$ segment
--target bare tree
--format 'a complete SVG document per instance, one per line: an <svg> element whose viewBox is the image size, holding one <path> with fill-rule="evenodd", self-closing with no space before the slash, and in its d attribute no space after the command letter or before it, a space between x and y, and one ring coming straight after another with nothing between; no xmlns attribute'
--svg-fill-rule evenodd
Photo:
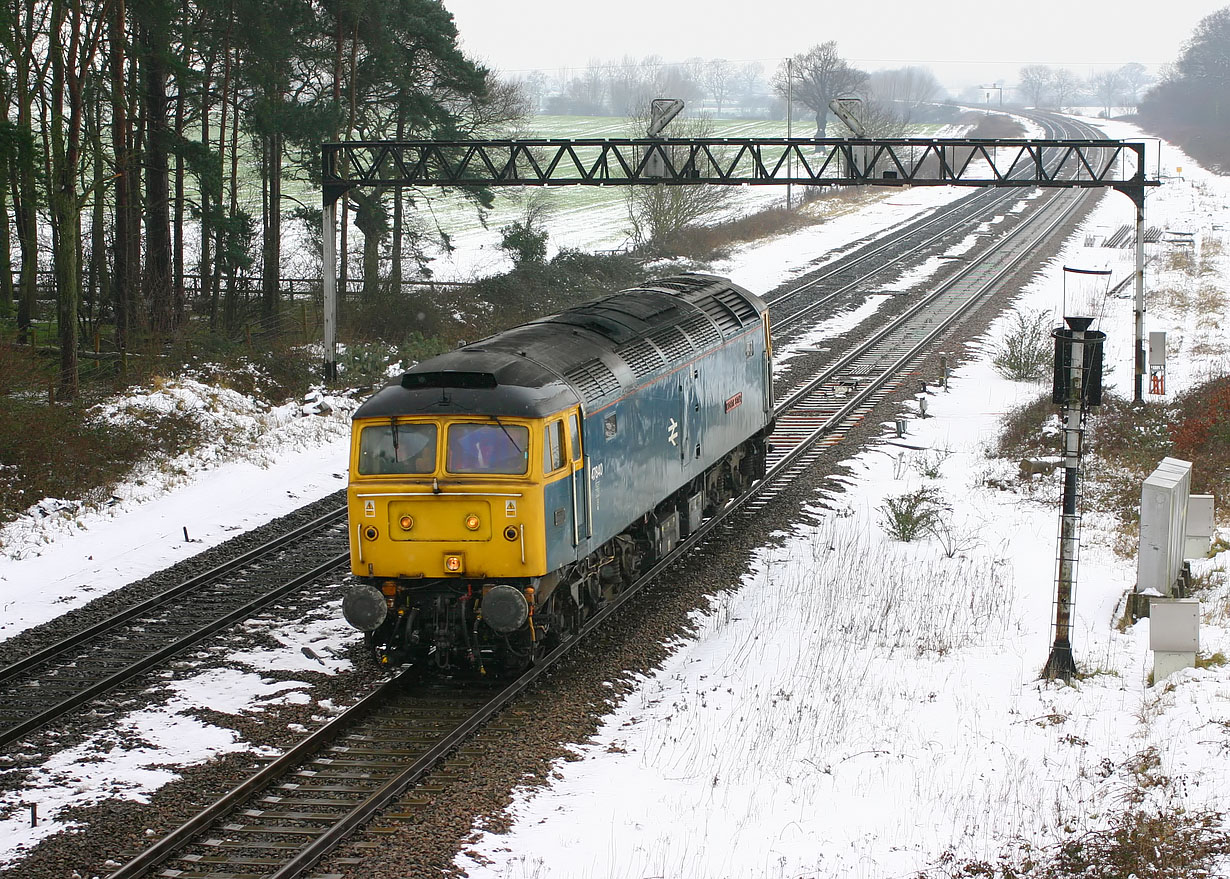
<svg viewBox="0 0 1230 879"><path fill-rule="evenodd" d="M1024 93L1027 104L1035 108L1043 105L1046 96L1052 89L1053 84L1054 72L1048 65L1029 65L1021 68L1019 73L1020 81L1019 88Z"/></svg>
<svg viewBox="0 0 1230 879"><path fill-rule="evenodd" d="M647 81L651 83L652 93L646 101L646 107L652 98L664 97L680 99L690 104L698 103L703 99L705 92L703 81L705 62L697 64L665 64L655 56L650 66L648 57L645 62L649 67ZM635 112L641 112L641 108L636 108Z"/></svg>
<svg viewBox="0 0 1230 879"><path fill-rule="evenodd" d="M829 101L840 96L857 93L865 86L868 76L865 72L852 66L839 55L835 41L828 41L792 58L792 85L787 82L787 65L784 61L775 75L774 88L785 99L789 93L795 100L807 106L815 115L817 139L824 137L829 109Z"/></svg>
<svg viewBox="0 0 1230 879"><path fill-rule="evenodd" d="M708 185L663 185L625 187L631 236L635 244L662 249L669 247L671 240L686 228L711 215L727 204L733 193L729 187ZM713 135L710 119L702 118L676 119L672 124L671 136L701 138ZM648 123L648 116L643 112L629 119L634 136L642 136ZM669 153L668 158L677 166L687 160L687 150L680 149Z"/></svg>
<svg viewBox="0 0 1230 879"><path fill-rule="evenodd" d="M1062 110L1069 106L1072 98L1080 91L1081 81L1077 75L1067 68L1058 68L1053 71L1051 85L1056 108Z"/></svg>
<svg viewBox="0 0 1230 879"><path fill-rule="evenodd" d="M895 102L891 103L877 99L864 100L857 114L863 126L865 136L871 138L890 138L905 137L909 120L902 111L902 104Z"/></svg>
<svg viewBox="0 0 1230 879"><path fill-rule="evenodd" d="M908 125L920 107L935 100L943 90L939 82L929 69L915 66L874 72L869 79L869 91L876 101L887 105L893 110L903 126Z"/></svg>
<svg viewBox="0 0 1230 879"><path fill-rule="evenodd" d="M630 55L626 55L617 63L610 65L609 87L612 109L617 114L629 116L641 113L653 98L661 96L662 85L659 80L663 63L659 56L647 56L639 61Z"/></svg>
<svg viewBox="0 0 1230 879"><path fill-rule="evenodd" d="M577 95L590 106L596 108L601 108L608 96L609 90L609 72L600 60L591 59L580 77L572 81L576 86Z"/></svg>
<svg viewBox="0 0 1230 879"><path fill-rule="evenodd" d="M1109 119L1113 114L1113 108L1120 103L1123 91L1121 78L1118 70L1107 70L1092 75L1088 82L1088 88L1091 94L1096 97L1103 109L1104 116Z"/></svg>
<svg viewBox="0 0 1230 879"><path fill-rule="evenodd" d="M730 62L724 59L716 59L706 63L701 74L703 83L716 105L716 113L720 116L723 110L723 106L730 94L735 80L736 69Z"/></svg>
<svg viewBox="0 0 1230 879"><path fill-rule="evenodd" d="M1122 66L1118 72L1122 84L1123 96L1134 108L1139 102L1141 90L1153 82L1153 78L1148 72L1146 67L1138 62L1131 62Z"/></svg>
<svg viewBox="0 0 1230 879"><path fill-rule="evenodd" d="M752 61L743 64L736 69L736 88L739 94L745 97L758 91L763 84L764 66L760 62Z"/></svg>

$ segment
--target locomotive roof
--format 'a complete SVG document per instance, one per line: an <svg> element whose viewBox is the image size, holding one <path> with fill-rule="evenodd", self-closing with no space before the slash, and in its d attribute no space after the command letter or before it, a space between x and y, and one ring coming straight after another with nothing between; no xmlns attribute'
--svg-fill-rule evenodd
<svg viewBox="0 0 1230 879"><path fill-rule="evenodd" d="M492 415L514 417L543 417L583 402L589 412L623 395L650 377L717 346L759 321L766 307L759 297L723 278L687 272L629 289L508 330L417 364L360 406L353 418L429 415Z"/></svg>

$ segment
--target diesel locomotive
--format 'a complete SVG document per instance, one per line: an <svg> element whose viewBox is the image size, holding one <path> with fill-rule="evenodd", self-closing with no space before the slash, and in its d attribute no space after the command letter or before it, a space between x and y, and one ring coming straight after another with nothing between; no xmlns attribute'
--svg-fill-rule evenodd
<svg viewBox="0 0 1230 879"><path fill-rule="evenodd" d="M766 442L772 427L771 345L765 305L759 297L723 278L686 272L590 302L422 362L368 399L353 415L347 496L352 584L342 609L380 663L416 663L433 670L513 673L528 666L540 652L572 637L585 619L700 525L701 521L764 474Z"/></svg>

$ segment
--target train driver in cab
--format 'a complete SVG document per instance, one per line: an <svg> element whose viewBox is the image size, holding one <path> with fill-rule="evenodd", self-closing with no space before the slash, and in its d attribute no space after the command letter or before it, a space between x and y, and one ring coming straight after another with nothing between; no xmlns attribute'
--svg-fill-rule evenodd
<svg viewBox="0 0 1230 879"><path fill-rule="evenodd" d="M527 471L528 430L520 425L480 424L454 424L449 428L447 471L455 473L471 473L521 475Z"/></svg>

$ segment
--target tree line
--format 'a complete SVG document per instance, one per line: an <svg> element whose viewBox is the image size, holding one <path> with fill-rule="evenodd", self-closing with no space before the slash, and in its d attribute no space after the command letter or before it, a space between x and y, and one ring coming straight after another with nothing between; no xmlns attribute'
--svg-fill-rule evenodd
<svg viewBox="0 0 1230 879"><path fill-rule="evenodd" d="M6 110L0 126L0 316L15 320L18 341L27 341L37 308L39 269L52 270L62 395L77 397L80 333L112 326L117 347L174 333L186 318L185 277L199 277L199 299L211 328L236 326L249 306L269 321L277 314L284 216L319 229L320 208L291 200L284 183L319 188L319 143L334 139L464 138L523 114L519 93L461 52L453 19L437 0L391 0L378 4L356 0L15 0L0 10L0 99ZM402 241L414 242L401 197L371 190L348 198L345 207L364 236L363 284L375 284L381 243L392 241L394 271L400 271ZM247 273L262 280L246 302L238 281Z"/></svg>
<svg viewBox="0 0 1230 879"><path fill-rule="evenodd" d="M1022 67L1019 72L1019 81L1016 87L1020 101L1027 106L1062 110L1077 106L1098 106L1105 117L1114 116L1117 109L1138 106L1143 92L1154 80L1144 65L1137 62L1131 62L1118 67L1095 72L1083 78L1069 68L1036 64Z"/></svg>
<svg viewBox="0 0 1230 879"><path fill-rule="evenodd" d="M1157 132L1177 141L1194 156L1223 169L1230 168L1230 146L1227 136L1230 131L1230 6L1213 13L1201 20L1174 63L1163 69L1159 82L1148 93L1139 108L1143 123Z"/></svg>
<svg viewBox="0 0 1230 879"><path fill-rule="evenodd" d="M734 62L723 59L692 58L681 62L665 62L660 56L624 57L617 60L592 60L581 70L564 69L552 75L538 70L515 81L534 109L557 115L605 115L639 120L653 98L666 97L682 99L690 108L702 108L715 115L783 119L788 99L816 113L828 114L828 102L832 97L855 95L867 102L863 109L874 127L900 127L907 124L917 108L944 95L944 90L931 72L918 66L864 73L840 55L835 41L826 41L797 54L770 72L758 61Z"/></svg>

